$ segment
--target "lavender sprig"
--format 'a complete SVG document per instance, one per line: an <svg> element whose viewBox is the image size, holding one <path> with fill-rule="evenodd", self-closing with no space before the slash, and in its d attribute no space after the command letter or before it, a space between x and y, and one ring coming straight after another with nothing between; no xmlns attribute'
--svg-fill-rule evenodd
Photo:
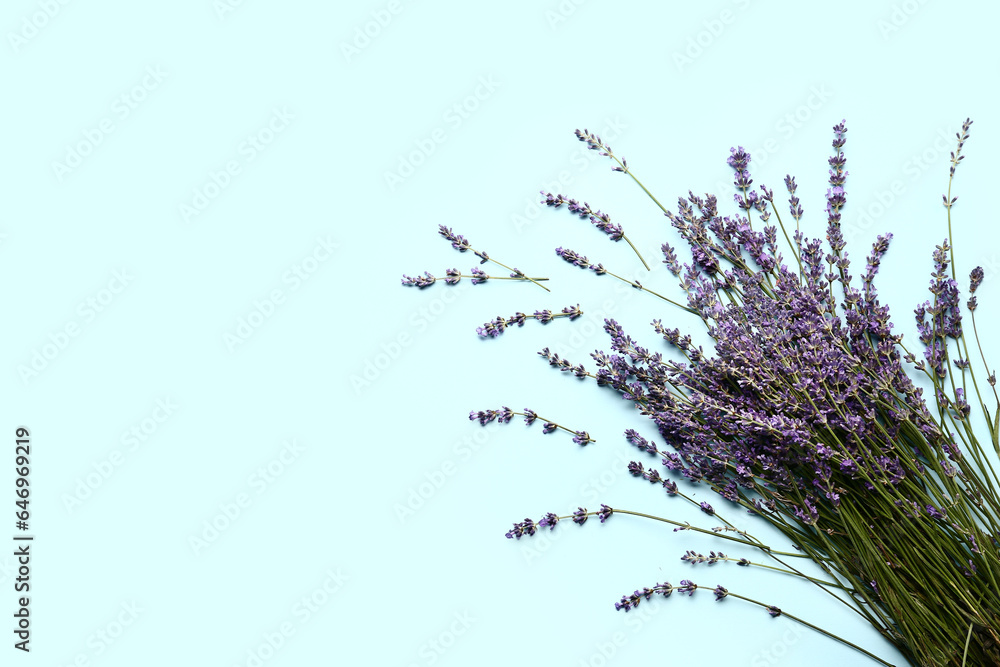
<svg viewBox="0 0 1000 667"><path fill-rule="evenodd" d="M580 141L587 143L589 149L597 151L601 155L611 158L618 165L611 170L613 171L628 174L632 179L663 212L666 216L667 210L656 198L637 178L629 169L625 159L619 159L614 153L609 145L605 144L599 136L585 129L581 132L578 128L574 133Z"/></svg>
<svg viewBox="0 0 1000 667"><path fill-rule="evenodd" d="M595 211L585 201L582 205L574 199L565 199L562 194L553 195L544 191L539 191L545 198L542 202L548 206L557 208L566 203L569 212L576 214L581 218L588 218L599 229L609 236L612 241L619 241L623 239L628 243L648 271L652 270L636 247L623 231L621 226L612 223L609 215L599 210Z"/></svg>
<svg viewBox="0 0 1000 667"><path fill-rule="evenodd" d="M529 408L525 408L523 412L516 412L505 406L499 410L471 411L469 415L469 420L478 421L482 427L495 420L503 424L508 423L515 416L523 416L526 424L530 426L536 421L543 421L543 433L548 434L560 429L574 435L573 442L583 446L595 441L586 431L574 430L542 417Z"/></svg>
<svg viewBox="0 0 1000 667"><path fill-rule="evenodd" d="M582 311L578 305L564 307L560 313L554 313L549 310L536 311L531 315L519 312L506 319L499 316L475 330L480 337L499 337L508 327L516 326L522 327L527 319L534 319L546 324L557 318L568 317L571 321L582 315Z"/></svg>
<svg viewBox="0 0 1000 667"><path fill-rule="evenodd" d="M424 275L410 276L403 274L401 282L403 286L414 286L422 289L432 285L438 281L443 281L449 285L456 285L463 278L470 278L473 285L481 284L491 279L496 280L541 281L550 280L544 277L530 278L523 276L490 276L477 267L473 267L469 274L463 274L457 269L447 269L445 278L436 277L425 270Z"/></svg>
<svg viewBox="0 0 1000 667"><path fill-rule="evenodd" d="M668 582L658 583L652 587L634 591L632 594L623 596L619 602L615 603L615 609L627 611L638 606L642 600L650 600L653 595L659 595L668 599L674 592L687 593L690 597L699 589L711 590L717 603L729 597L733 597L761 607L773 618L784 616L824 635L851 647L887 667L894 666L857 645L786 612L777 607L731 592L720 584L714 587L696 584L688 580L682 580L679 586L673 586Z"/></svg>
<svg viewBox="0 0 1000 667"><path fill-rule="evenodd" d="M506 269L511 272L511 277L515 277L535 283L547 291L552 291L535 280L527 276L518 269L510 267L492 258L484 251L480 251L473 248L468 240L464 236L454 233L452 229L442 224L439 224L439 234L447 240L451 242L453 248L461 252L472 251L476 256L480 257L480 264L491 261Z"/></svg>
<svg viewBox="0 0 1000 667"><path fill-rule="evenodd" d="M650 289L645 287L637 280L629 280L605 269L602 264L590 262L587 257L577 253L572 250L560 247L555 249L555 253L564 260L582 269L590 269L597 275L609 275L635 288L646 292L691 313L697 314L696 310L680 304Z"/></svg>

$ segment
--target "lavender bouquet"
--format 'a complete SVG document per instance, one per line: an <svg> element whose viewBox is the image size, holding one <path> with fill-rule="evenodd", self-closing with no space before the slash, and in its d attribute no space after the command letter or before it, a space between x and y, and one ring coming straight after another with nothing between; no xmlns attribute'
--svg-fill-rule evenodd
<svg viewBox="0 0 1000 667"><path fill-rule="evenodd" d="M974 346L967 342L951 239L952 183L972 121L965 121L952 156L946 196L948 237L934 250L929 299L915 309L921 349L913 352L893 330L888 306L879 302L874 280L893 235L878 236L859 279L854 280L840 225L844 204L846 123L835 125L826 211L826 249L799 229L803 212L792 176L785 178L791 224L784 224L770 188L752 189L749 153L734 147L727 162L734 171L736 213L723 217L714 195L680 197L676 211L665 209L600 137L577 129L577 138L615 163L614 170L630 177L657 205L690 248L691 261L682 264L670 244L662 244L663 262L684 291L686 303L674 301L562 247L556 256L598 276L610 275L700 318L714 343L714 355L693 343L691 337L654 319L650 326L669 346L676 360L642 346L612 320L604 320L611 351L591 353L595 371L544 349L540 353L550 365L612 390L653 421L664 442L660 446L628 428L623 436L644 455L628 464L629 473L700 509L714 524L707 527L608 506L516 522L506 537L519 539L568 520L581 525L594 515L603 523L615 514L641 516L757 551L763 563L713 550L708 556L688 550L681 559L693 564L729 561L745 567L764 567L809 581L869 622L915 666L1000 665L1000 481L970 421L973 405L983 411L993 450L1000 454L1000 406L994 372L980 385L972 360L988 368L975 326L976 292L984 277L981 267L971 271L967 304ZM626 612L653 596L711 591L717 601L739 598L775 616L785 616L857 649L879 664L890 663L767 601L754 600L724 588L683 580L677 585L659 582L622 597L615 607ZM614 241L626 240L647 269L646 260L609 215L563 195L543 192L544 203L587 219ZM724 518L732 510L758 515L788 539L795 549L780 552ZM590 435L539 417L535 411L502 409L473 411L468 417L483 424L523 416L528 424L541 419L545 433L566 430L583 446L594 441ZM510 325L522 326L529 316L520 313L485 324L479 335L498 336ZM683 492L690 485L706 485L722 497L716 507ZM440 232L458 251L472 250L467 240L442 225ZM935 393L932 408L909 375L924 376ZM802 572L801 559L811 560L825 573L819 578ZM437 280L427 273L423 279L404 277L403 284L427 287ZM508 279L542 284L516 269ZM534 319L547 323L559 315L537 310ZM571 320L581 313L578 305L560 313ZM463 275L453 268L445 281L453 285ZM788 258L779 249L779 231L788 248ZM473 251L483 262L492 261L485 252Z"/></svg>

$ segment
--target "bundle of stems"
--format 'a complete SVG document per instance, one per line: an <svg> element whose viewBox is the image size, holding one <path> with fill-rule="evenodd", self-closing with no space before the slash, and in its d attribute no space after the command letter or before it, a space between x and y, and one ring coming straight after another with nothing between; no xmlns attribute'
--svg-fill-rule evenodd
<svg viewBox="0 0 1000 667"><path fill-rule="evenodd" d="M566 518L582 524L592 514L604 521L614 513L646 516L754 548L779 564L767 567L807 579L871 624L915 666L1000 665L1000 481L990 461L993 453L978 439L971 422L972 404L983 411L993 450L1000 454L1000 405L992 372L981 385L973 366L988 367L975 326L976 296L965 303L972 323L974 361L966 338L952 244L952 183L972 121L965 120L952 158L946 196L948 237L934 250L929 299L915 309L923 359L906 347L902 335L892 333L888 306L881 304L873 281L893 235L877 237L858 283L854 283L840 223L844 203L846 124L835 125L827 204L826 249L798 229L803 212L792 176L785 179L794 229L783 223L771 189L752 189L749 154L741 148L730 149L738 214L722 217L714 195L680 197L676 212L664 208L598 136L578 129L576 137L615 162L614 170L631 177L663 212L691 249L691 262L681 264L669 243L662 246L664 261L687 295L687 305L661 298L700 318L714 342L714 356L692 343L691 338L655 319L652 328L680 353L674 361L640 346L613 320L604 321L612 352L595 352L596 374L544 350L549 363L614 390L652 421L670 449L648 441L629 428L624 434L632 444L693 484L707 484L730 504L762 517L794 545L795 552L779 552L726 520L709 503L693 501L667 476L634 460L629 472L682 497L725 524L709 530L642 513L610 508L516 523L508 537L521 537ZM626 611L652 596L710 588L684 580L679 587L661 583L623 597L617 607ZM604 276L608 271L561 247L559 257ZM926 377L935 394L932 409L908 374ZM803 574L794 559L807 557L826 573L823 579ZM582 215L592 213L589 206L548 194L549 206L571 201ZM970 275L969 292L974 293L985 276L978 266ZM683 560L735 560L720 553L707 558L689 551ZM778 247L779 230L791 251L787 264ZM716 585L716 599L742 597ZM777 617L779 607L751 600ZM753 228L752 216L764 223L761 232ZM609 225L609 217L601 213L595 223ZM878 663L890 664L866 651Z"/></svg>

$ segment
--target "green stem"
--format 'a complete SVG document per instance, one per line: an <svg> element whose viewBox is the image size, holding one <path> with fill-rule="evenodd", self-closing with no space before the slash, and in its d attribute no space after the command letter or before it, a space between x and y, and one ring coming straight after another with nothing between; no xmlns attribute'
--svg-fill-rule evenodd
<svg viewBox="0 0 1000 667"><path fill-rule="evenodd" d="M872 659L887 667L896 667L896 666L878 657L857 645L843 638L782 610L779 615L785 616L819 633L857 650ZM755 604L769 610L770 606L756 600L730 592L727 595ZM710 586L699 586L697 587L713 590Z"/></svg>
<svg viewBox="0 0 1000 667"><path fill-rule="evenodd" d="M651 271L651 269L639 251L629 238L623 234L622 238L630 245L643 264L647 271Z"/></svg>

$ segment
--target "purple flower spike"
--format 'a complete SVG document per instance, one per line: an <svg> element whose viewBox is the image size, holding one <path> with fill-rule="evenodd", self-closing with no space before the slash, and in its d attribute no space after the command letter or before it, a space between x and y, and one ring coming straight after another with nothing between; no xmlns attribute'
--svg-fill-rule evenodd
<svg viewBox="0 0 1000 667"><path fill-rule="evenodd" d="M795 194L797 187L794 177L786 175L785 180L785 184L790 196L789 201L789 207L791 216L798 221L802 216L804 212L799 199Z"/></svg>
<svg viewBox="0 0 1000 667"><path fill-rule="evenodd" d="M633 429L628 429L623 433L628 441L642 451L654 454L656 453L656 445L650 443Z"/></svg>
<svg viewBox="0 0 1000 667"><path fill-rule="evenodd" d="M533 315L535 319L540 321L544 324L549 323L552 319L552 312L549 310L544 310L540 311L535 311Z"/></svg>
<svg viewBox="0 0 1000 667"><path fill-rule="evenodd" d="M470 270L473 277L471 281L473 285L484 283L489 279L486 273L477 267L474 267Z"/></svg>
<svg viewBox="0 0 1000 667"><path fill-rule="evenodd" d="M716 585L718 586L714 589L715 599L717 602L722 600L728 596L728 590L724 587L720 585Z"/></svg>
<svg viewBox="0 0 1000 667"><path fill-rule="evenodd" d="M614 510L610 507L602 503L601 509L597 514L599 518L601 523L603 523L613 514Z"/></svg>
<svg viewBox="0 0 1000 667"><path fill-rule="evenodd" d="M514 524L512 529L504 535L509 539L519 539L526 534L530 536L534 535L536 531L536 527L534 523L530 518L526 518L523 522Z"/></svg>
<svg viewBox="0 0 1000 667"><path fill-rule="evenodd" d="M935 519L940 520L946 520L947 516L945 512L940 511L932 505L926 505L926 510L929 516Z"/></svg>
<svg viewBox="0 0 1000 667"><path fill-rule="evenodd" d="M537 418L537 413L528 408L524 408L524 420L527 425L532 425Z"/></svg>
<svg viewBox="0 0 1000 667"><path fill-rule="evenodd" d="M681 266L676 255L674 248L667 243L663 243L661 246L661 250L665 258L662 263L667 265L668 270L676 277L679 277L681 272Z"/></svg>
<svg viewBox="0 0 1000 667"><path fill-rule="evenodd" d="M476 329L477 333L480 337L497 337L502 334L506 327L506 322L502 317L498 316L497 318Z"/></svg>
<svg viewBox="0 0 1000 667"><path fill-rule="evenodd" d="M582 507L578 507L578 509L573 512L573 522L579 525L584 524L587 520L589 516L586 509Z"/></svg>
<svg viewBox="0 0 1000 667"><path fill-rule="evenodd" d="M488 410L484 411L471 411L469 415L469 420L479 420L480 425L484 426L497 418L499 413L494 410Z"/></svg>
<svg viewBox="0 0 1000 667"><path fill-rule="evenodd" d="M563 308L561 312L568 316L571 321L582 315L579 304L575 306L568 306Z"/></svg>
<svg viewBox="0 0 1000 667"><path fill-rule="evenodd" d="M544 423L543 430L542 429L543 434L548 434L553 432L557 429L557 425L550 422Z"/></svg>
<svg viewBox="0 0 1000 667"><path fill-rule="evenodd" d="M499 419L499 423L508 423L512 418L514 413L508 407L504 407L500 410L471 411L468 419L473 421L478 420L481 426L485 426L486 424Z"/></svg>
<svg viewBox="0 0 1000 667"><path fill-rule="evenodd" d="M589 435L586 431L575 431L575 436L572 441L582 446L583 446L593 441L592 440Z"/></svg>
<svg viewBox="0 0 1000 667"><path fill-rule="evenodd" d="M742 145L737 148L730 148L731 155L727 159L727 163L733 168L737 170L744 170L749 164L751 160L750 154L743 149Z"/></svg>
<svg viewBox="0 0 1000 667"><path fill-rule="evenodd" d="M707 514L714 515L714 510L710 504L706 502L701 502L700 505L701 510Z"/></svg>
<svg viewBox="0 0 1000 667"><path fill-rule="evenodd" d="M443 224L439 224L439 234L447 240L451 242L452 247L462 252L464 252L471 249L471 244L464 236L454 233L451 228L447 227Z"/></svg>
<svg viewBox="0 0 1000 667"><path fill-rule="evenodd" d="M612 223L609 215L599 211L590 216L590 220L596 227L609 236L612 241L620 241L624 236L623 228L620 225Z"/></svg>
<svg viewBox="0 0 1000 667"><path fill-rule="evenodd" d="M688 597L693 596L699 586L688 580L682 580L679 587L676 589L680 593L686 593L690 596Z"/></svg>
<svg viewBox="0 0 1000 667"><path fill-rule="evenodd" d="M559 520L559 518L556 514L549 512L551 513L546 513L544 517L538 522L538 527L548 527L550 531L554 529L555 526Z"/></svg>
<svg viewBox="0 0 1000 667"><path fill-rule="evenodd" d="M953 403L955 409L958 414L960 419L965 419L970 415L971 407L965 398L965 393L963 388L955 388L955 399ZM958 360L954 363L958 364ZM965 366L968 366L967 361Z"/></svg>
<svg viewBox="0 0 1000 667"><path fill-rule="evenodd" d="M430 273L425 271L423 276L412 277L404 274L401 282L405 286L415 286L420 288L424 288L433 284L437 279Z"/></svg>
<svg viewBox="0 0 1000 667"><path fill-rule="evenodd" d="M970 294L975 292L981 284L984 278L984 271L981 266L973 269L970 274L970 286L969 290Z"/></svg>
<svg viewBox="0 0 1000 667"><path fill-rule="evenodd" d="M609 215L599 210L595 211L585 202L581 203L574 199L567 199L561 194L554 194L539 191L545 198L542 202L548 206L557 208L566 203L569 212L577 215L581 218L589 218L591 223L610 237L614 241L620 241L624 236L621 226L612 223Z"/></svg>
<svg viewBox="0 0 1000 667"><path fill-rule="evenodd" d="M555 250L556 254L566 261L580 268L588 268L592 265L585 256L582 256L575 252L569 249L564 249L560 247Z"/></svg>
<svg viewBox="0 0 1000 667"><path fill-rule="evenodd" d="M767 609L768 612L771 617L779 617L782 613L781 609L775 606L768 606Z"/></svg>

